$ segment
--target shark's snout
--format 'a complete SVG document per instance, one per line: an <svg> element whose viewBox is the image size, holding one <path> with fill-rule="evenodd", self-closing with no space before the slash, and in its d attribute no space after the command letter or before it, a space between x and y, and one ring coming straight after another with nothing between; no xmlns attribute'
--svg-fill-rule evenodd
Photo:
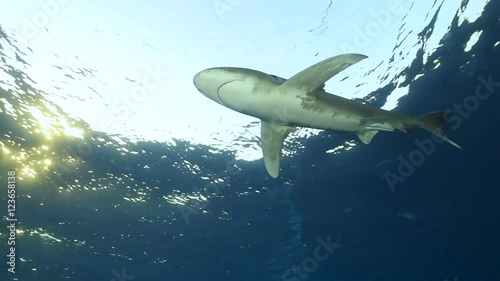
<svg viewBox="0 0 500 281"><path fill-rule="evenodd" d="M212 90L210 86L210 81L211 81L210 77L207 77L206 69L196 74L193 78L193 83L200 93L201 93L205 96L211 98Z"/></svg>
<svg viewBox="0 0 500 281"><path fill-rule="evenodd" d="M206 69L196 74L193 78L193 83L200 93L206 97L218 103L221 103L220 99L218 95L218 92L221 86L227 81L228 77L216 69Z"/></svg>
<svg viewBox="0 0 500 281"><path fill-rule="evenodd" d="M205 96L219 103L221 103L219 96L219 89L223 86L235 80L236 78L234 74L226 68L211 68L203 70L196 74L193 78L193 83L198 90Z"/></svg>
<svg viewBox="0 0 500 281"><path fill-rule="evenodd" d="M203 72L203 71L199 72L193 77L193 83L198 90L200 90L201 83Z"/></svg>

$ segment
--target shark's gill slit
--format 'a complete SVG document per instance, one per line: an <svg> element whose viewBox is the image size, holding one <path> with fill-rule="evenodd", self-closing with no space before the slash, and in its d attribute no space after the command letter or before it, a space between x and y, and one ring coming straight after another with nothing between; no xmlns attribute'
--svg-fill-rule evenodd
<svg viewBox="0 0 500 281"><path fill-rule="evenodd" d="M217 96L218 98L224 106L228 107L224 102L221 96L220 95L220 89L226 85L227 85L235 81L238 81L236 80L232 80L227 82L226 82L220 85L217 89Z"/></svg>

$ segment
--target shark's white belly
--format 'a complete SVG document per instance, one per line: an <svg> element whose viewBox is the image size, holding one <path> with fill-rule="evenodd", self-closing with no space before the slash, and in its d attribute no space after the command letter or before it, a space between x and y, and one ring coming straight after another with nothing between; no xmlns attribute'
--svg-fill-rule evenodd
<svg viewBox="0 0 500 281"><path fill-rule="evenodd" d="M343 131L358 131L364 127L360 124L360 118L354 114L348 114L344 111L336 110L334 106L327 105L318 101L313 101L309 103L301 98L297 95L273 93L269 92L265 93L251 93L239 94L229 88L223 89L219 92L219 97L224 104L228 107L239 112L264 120L299 126L319 129Z"/></svg>

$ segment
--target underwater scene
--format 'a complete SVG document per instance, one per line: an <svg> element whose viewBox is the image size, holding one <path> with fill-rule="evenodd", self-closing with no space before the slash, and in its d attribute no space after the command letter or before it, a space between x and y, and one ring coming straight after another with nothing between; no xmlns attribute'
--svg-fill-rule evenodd
<svg viewBox="0 0 500 281"><path fill-rule="evenodd" d="M495 179L500 170L500 129L500 0L286 1L282 0L104 1L60 0L18 1L1 0L0 13L0 236L0 280L31 281L154 281L159 280L194 281L500 281L500 180Z"/></svg>

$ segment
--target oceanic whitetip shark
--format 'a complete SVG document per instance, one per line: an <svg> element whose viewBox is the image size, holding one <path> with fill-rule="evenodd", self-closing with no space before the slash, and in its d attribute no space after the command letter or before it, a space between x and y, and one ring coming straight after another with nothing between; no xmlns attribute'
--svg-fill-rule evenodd
<svg viewBox="0 0 500 281"><path fill-rule="evenodd" d="M241 113L261 119L261 143L265 166L270 176L276 178L279 174L279 165L283 143L286 137L298 127L304 127L327 130L355 132L363 143L369 144L378 131L392 131L396 129L408 133L414 128L421 128L431 132L440 138L459 148L461 147L446 137L441 128L448 120L448 112L432 112L415 117L366 105L335 95L328 93L324 90L324 83L343 70L368 57L361 54L343 54L324 60L307 68L288 79L250 69L231 67L217 67L204 70L194 76L193 83L202 94L220 104Z"/></svg>

